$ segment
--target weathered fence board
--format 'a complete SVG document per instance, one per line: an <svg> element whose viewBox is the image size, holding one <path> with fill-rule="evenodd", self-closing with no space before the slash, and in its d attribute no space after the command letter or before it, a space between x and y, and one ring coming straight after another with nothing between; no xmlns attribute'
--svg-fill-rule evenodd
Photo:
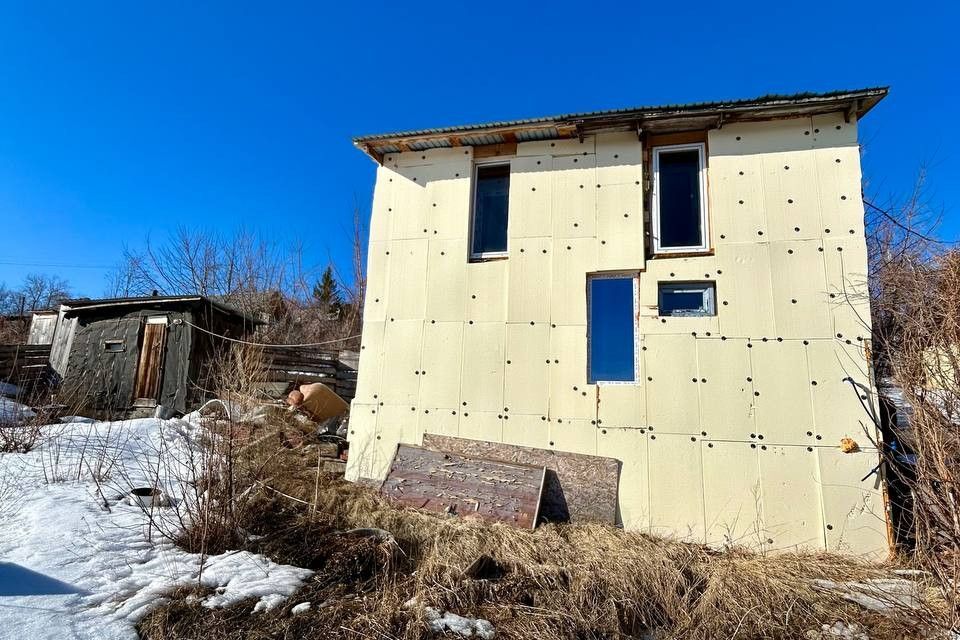
<svg viewBox="0 0 960 640"><path fill-rule="evenodd" d="M0 381L8 382L20 386L30 386L46 380L49 369L50 345L0 345Z"/></svg>

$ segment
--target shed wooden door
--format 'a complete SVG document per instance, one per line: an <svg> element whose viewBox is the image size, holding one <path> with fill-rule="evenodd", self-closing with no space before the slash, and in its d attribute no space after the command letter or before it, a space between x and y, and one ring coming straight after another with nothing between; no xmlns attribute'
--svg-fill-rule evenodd
<svg viewBox="0 0 960 640"><path fill-rule="evenodd" d="M146 319L134 386L134 405L157 405L161 389L162 375L167 332L167 317L154 317Z"/></svg>

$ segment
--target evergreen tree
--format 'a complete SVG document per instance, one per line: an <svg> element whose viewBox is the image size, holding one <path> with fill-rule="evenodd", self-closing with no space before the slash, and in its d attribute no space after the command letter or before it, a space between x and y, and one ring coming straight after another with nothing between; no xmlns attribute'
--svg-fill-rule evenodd
<svg viewBox="0 0 960 640"><path fill-rule="evenodd" d="M339 288L333 273L332 267L328 265L319 281L314 286L313 291L313 295L317 302L327 311L338 311L342 305L342 300L339 292Z"/></svg>

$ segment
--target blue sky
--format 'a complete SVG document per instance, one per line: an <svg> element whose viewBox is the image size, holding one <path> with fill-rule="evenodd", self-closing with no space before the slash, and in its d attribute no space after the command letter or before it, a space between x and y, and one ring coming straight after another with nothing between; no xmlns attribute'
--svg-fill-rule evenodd
<svg viewBox="0 0 960 640"><path fill-rule="evenodd" d="M0 243L0 281L15 286L28 271L56 274L69 280L78 294L95 296L104 293L106 268L117 262L125 244L136 248L148 234L160 239L180 225L230 231L241 225L279 239L299 234L311 264L349 263L347 234L355 202L368 214L374 178L374 164L351 146L352 135L624 106L747 97L768 93L891 85L891 95L867 117L861 128L868 193L880 200L909 190L919 165L930 164L928 197L946 210L945 236L960 234L960 155L956 27L960 14L956 3L733 3L523 3L344 3L246 2L163 3L35 1L0 4L0 218L5 238Z"/></svg>

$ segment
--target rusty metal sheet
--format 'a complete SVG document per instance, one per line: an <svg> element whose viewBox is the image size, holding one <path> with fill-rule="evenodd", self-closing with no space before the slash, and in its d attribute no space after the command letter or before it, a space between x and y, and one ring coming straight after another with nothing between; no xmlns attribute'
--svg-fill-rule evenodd
<svg viewBox="0 0 960 640"><path fill-rule="evenodd" d="M398 448L388 475L380 489L383 494L406 505L421 509L465 517L476 516L486 521L503 522L522 528L532 528L536 526L545 473L545 467L484 459L401 444Z"/></svg>

